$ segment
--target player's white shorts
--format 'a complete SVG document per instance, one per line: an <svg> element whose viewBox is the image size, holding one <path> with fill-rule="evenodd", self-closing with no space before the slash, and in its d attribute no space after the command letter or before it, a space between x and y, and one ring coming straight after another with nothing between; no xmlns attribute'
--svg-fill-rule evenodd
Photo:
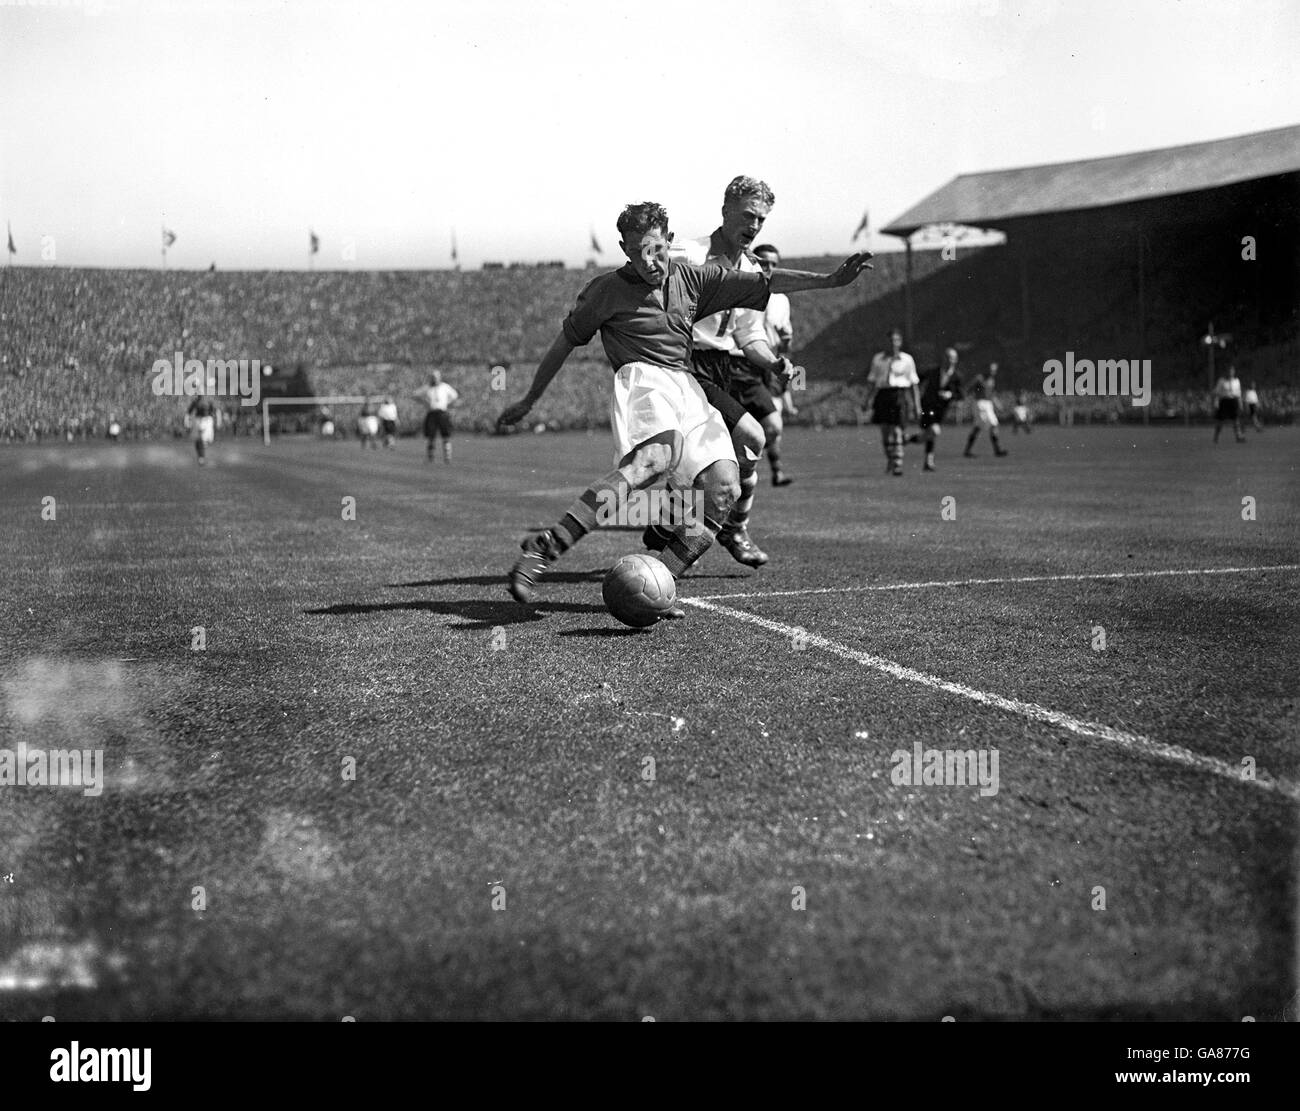
<svg viewBox="0 0 1300 1111"><path fill-rule="evenodd" d="M616 465L620 464L637 446L666 431L679 431L684 439L681 458L670 476L676 484L689 487L703 470L719 460L736 461L730 435L720 413L710 405L698 381L685 370L676 371L644 363L628 363L615 373L610 408L612 429L615 439Z"/></svg>
<svg viewBox="0 0 1300 1111"><path fill-rule="evenodd" d="M372 414L368 415L363 415L358 418L358 424L359 434L365 436L376 436L379 432L379 419L377 415Z"/></svg>
<svg viewBox="0 0 1300 1111"><path fill-rule="evenodd" d="M214 443L215 425L215 418L211 416L199 416L195 424L195 438L205 444L210 444Z"/></svg>
<svg viewBox="0 0 1300 1111"><path fill-rule="evenodd" d="M976 402L976 422L979 427L984 428L997 427L999 423L994 404L991 400L981 399Z"/></svg>
<svg viewBox="0 0 1300 1111"><path fill-rule="evenodd" d="M1027 423L1029 418L1029 411L1027 406L1021 405L1016 405L1013 410L1016 421L1022 423Z"/></svg>

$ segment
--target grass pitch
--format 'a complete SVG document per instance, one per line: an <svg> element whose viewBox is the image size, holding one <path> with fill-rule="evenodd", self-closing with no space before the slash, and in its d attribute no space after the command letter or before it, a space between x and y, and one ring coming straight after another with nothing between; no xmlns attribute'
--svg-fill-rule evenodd
<svg viewBox="0 0 1300 1111"><path fill-rule="evenodd" d="M607 434L461 439L455 466L425 465L421 443L364 453L351 444L218 442L202 469L187 444L1 448L0 747L103 750L104 789L0 785L0 1018L98 1018L940 1019L1282 1017L1295 993L1298 575L1300 434L1285 428L1211 446L1207 429L1046 428L1006 440L1010 457L960 457L965 430L946 429L934 475L911 447L904 479L886 477L876 430L790 431L785 452L794 487L760 486L752 532L774 560L755 574L715 548L680 585L689 619L635 633L603 612L598 582L616 556L639 548L635 531L591 535L543 583L544 602L529 610L509 600L502 579L528 529L546 526L611 459ZM893 753L923 749L998 751L999 788L895 783Z"/></svg>

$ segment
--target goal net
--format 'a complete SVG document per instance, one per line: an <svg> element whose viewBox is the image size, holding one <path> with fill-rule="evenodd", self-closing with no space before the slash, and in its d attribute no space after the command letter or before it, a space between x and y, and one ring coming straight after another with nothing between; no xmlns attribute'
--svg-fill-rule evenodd
<svg viewBox="0 0 1300 1111"><path fill-rule="evenodd" d="M357 395L312 395L308 396L262 398L263 434L264 443L270 445L273 435L308 434L330 439L352 439L371 434L370 429L362 424L362 412L369 401L371 410L377 409L380 399ZM366 424L374 428L374 435L382 436L382 430L376 417Z"/></svg>

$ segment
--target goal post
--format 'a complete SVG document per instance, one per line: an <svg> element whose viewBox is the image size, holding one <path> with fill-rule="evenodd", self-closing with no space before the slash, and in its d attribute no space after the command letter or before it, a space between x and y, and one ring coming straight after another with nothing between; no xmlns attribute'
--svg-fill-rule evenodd
<svg viewBox="0 0 1300 1111"><path fill-rule="evenodd" d="M327 405L362 405L369 401L375 401L374 397L335 395L312 395L311 396L262 398L263 434L264 444L269 446L271 442L270 410L272 405L320 408Z"/></svg>

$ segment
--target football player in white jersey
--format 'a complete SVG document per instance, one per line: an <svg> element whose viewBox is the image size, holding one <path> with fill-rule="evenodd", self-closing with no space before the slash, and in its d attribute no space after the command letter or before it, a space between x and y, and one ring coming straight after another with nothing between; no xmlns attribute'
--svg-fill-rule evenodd
<svg viewBox="0 0 1300 1111"><path fill-rule="evenodd" d="M779 417L767 380L775 375L779 393L784 392L791 366L788 359L777 355L769 344L762 310L732 309L696 322L692 332L692 368L711 404L718 409L731 433L739 467L740 495L717 539L737 561L756 568L768 562L768 557L750 538L747 528L757 482L757 464L768 441L767 424L772 423L779 429ZM750 250L775 202L774 195L766 183L744 175L734 178L725 189L721 224L710 236L674 243L674 256L695 265L710 263L745 272L765 273ZM644 541L654 551L666 539L666 530L652 526L645 532Z"/></svg>
<svg viewBox="0 0 1300 1111"><path fill-rule="evenodd" d="M441 373L435 369L432 373L428 386L418 391L415 396L425 404L427 410L422 430L427 441L426 460L430 464L434 461L437 436L442 436L444 461L451 464L453 427L450 410L458 401L460 395L452 386L443 382Z"/></svg>
<svg viewBox="0 0 1300 1111"><path fill-rule="evenodd" d="M786 486L793 481L784 471L781 464L781 439L784 417L798 415L788 383L784 391L774 394L775 412L762 422L766 436L766 453L772 473L773 486ZM793 335L789 297L782 294L772 294L764 314L764 323L770 349L777 356L789 356ZM753 252L761 268L768 273L780 266L781 256L776 246L763 244L754 248Z"/></svg>

